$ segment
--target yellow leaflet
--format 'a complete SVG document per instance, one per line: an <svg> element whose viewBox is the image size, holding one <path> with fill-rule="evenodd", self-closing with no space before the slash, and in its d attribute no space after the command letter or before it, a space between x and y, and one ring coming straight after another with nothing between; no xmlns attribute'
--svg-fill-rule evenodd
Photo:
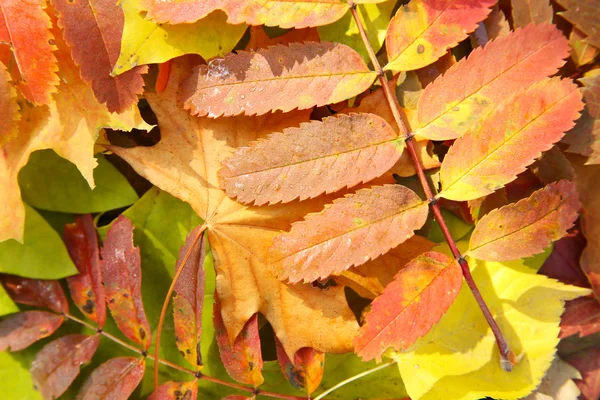
<svg viewBox="0 0 600 400"><path fill-rule="evenodd" d="M119 5L124 9L125 19L121 52L113 70L113 75L119 75L139 65L154 63L161 63L184 54L200 54L204 59L209 59L226 54L232 50L246 31L246 25L230 25L226 23L227 18L226 14L220 11L213 12L204 18L192 24L181 24L177 25L159 24L145 18L138 11L140 7L141 0L120 0Z"/></svg>

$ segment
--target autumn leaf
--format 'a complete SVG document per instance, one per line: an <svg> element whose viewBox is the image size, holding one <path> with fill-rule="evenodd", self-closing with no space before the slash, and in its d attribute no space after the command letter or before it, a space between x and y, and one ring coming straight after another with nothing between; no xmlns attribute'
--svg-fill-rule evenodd
<svg viewBox="0 0 600 400"><path fill-rule="evenodd" d="M386 46L389 62L384 69L395 71L406 71L421 68L432 63L445 54L447 49L454 46L467 37L468 33L476 29L478 23L486 18L496 0L413 0L406 5L400 7L390 22L386 38Z"/></svg>
<svg viewBox="0 0 600 400"><path fill-rule="evenodd" d="M552 252L545 261L542 267L540 268L539 273L558 280L566 284L583 287L589 287L590 285L584 273L580 267L579 262L583 251L586 246L587 242L580 230L574 229L571 233L554 243Z"/></svg>
<svg viewBox="0 0 600 400"><path fill-rule="evenodd" d="M258 315L254 314L248 321L238 336L232 343L229 338L228 333L223 322L221 305L217 295L215 301L213 312L213 321L216 339L219 349L220 356L224 366L230 376L237 381L243 383L252 385L256 387L260 386L264 381L262 374L263 362L261 351L261 344L258 329Z"/></svg>
<svg viewBox="0 0 600 400"><path fill-rule="evenodd" d="M600 348L595 348L588 351L584 351L576 354L572 357L568 358L567 362L577 369L581 374L583 378L579 381L575 381L581 392L580 400L592 400L597 399L600 394Z"/></svg>
<svg viewBox="0 0 600 400"><path fill-rule="evenodd" d="M16 136L17 132L17 125L16 123L20 117L18 104L16 100L17 98L16 92L11 82L11 78L4 65L0 63L0 108L2 111L2 118L0 121L0 145Z"/></svg>
<svg viewBox="0 0 600 400"><path fill-rule="evenodd" d="M151 331L145 313L141 295L141 282L140 249L133 246L133 226L128 218L121 215L111 226L104 241L101 251L101 266L103 283L108 306L117 325L126 337L142 345L144 349L148 349L151 341L150 335Z"/></svg>
<svg viewBox="0 0 600 400"><path fill-rule="evenodd" d="M580 391L575 383L572 379L581 379L581 374L573 367L559 358L555 358L546 375L543 379L539 387L531 394L522 400L563 400L576 399L580 395Z"/></svg>
<svg viewBox="0 0 600 400"><path fill-rule="evenodd" d="M111 146L111 150L123 158L141 174L164 190L189 203L207 225L209 242L215 262L217 290L221 301L223 320L231 343L235 340L250 317L260 311L271 324L290 357L301 347L310 347L323 352L346 352L351 350L353 338L358 328L355 318L346 302L343 288L337 287L321 290L308 285L287 285L275 277L265 264L265 256L268 248L279 231L289 229L290 223L299 220L308 212L318 211L326 200L319 199L265 207L248 207L232 201L218 187L217 173L221 166L220 162L231 156L235 147L244 146L268 133L296 125L307 120L310 112L275 113L260 117L239 117L223 119L195 118L184 110L178 100L179 85L189 66L189 57L174 61L167 89L158 95L146 94L147 99L160 121L161 141L153 147L139 147L128 149ZM314 330L335 330L337 335L315 336ZM310 326L302 322L310 319Z"/></svg>
<svg viewBox="0 0 600 400"><path fill-rule="evenodd" d="M428 215L428 205L409 189L398 185L386 185L360 190L354 194L336 200L319 213L307 215L304 220L294 223L290 232L276 237L270 250L271 267L284 279L288 279L292 284L301 281L307 282L325 278L333 274L338 274L352 266L360 265L385 253L413 236L414 231L422 227Z"/></svg>
<svg viewBox="0 0 600 400"><path fill-rule="evenodd" d="M389 347L393 347L397 350L406 350L420 337L424 336L448 309L458 294L462 285L462 273L459 264L452 258L444 254L436 252L428 252L411 261L395 276L393 281L385 288L382 294L373 301L370 312L365 316L365 321L355 342L355 352L366 361L376 358L380 361L382 355Z"/></svg>
<svg viewBox="0 0 600 400"><path fill-rule="evenodd" d="M238 149L233 157L223 161L224 168L219 171L220 187L231 197L243 203L253 202L257 205L287 202L297 199L303 200L367 182L387 172L399 159L404 149L404 142L400 140L387 122L373 114L361 113L326 118L322 121L313 121L301 124L298 128L289 128L280 133L274 133L264 140L253 143L248 147Z"/></svg>
<svg viewBox="0 0 600 400"><path fill-rule="evenodd" d="M141 66L121 75L114 77L110 75L120 53L124 22L124 13L113 0L51 0L58 11L58 24L64 31L65 41L69 44L73 58L80 67L83 80L91 85L95 95L100 103L105 103L109 111L122 113L138 102L137 95L143 91L144 84L141 74L147 73L147 67Z"/></svg>
<svg viewBox="0 0 600 400"><path fill-rule="evenodd" d="M597 48L600 48L600 33L597 28L600 24L600 13L595 0L557 0L557 2L567 10L557 13L566 19L587 35L586 41Z"/></svg>
<svg viewBox="0 0 600 400"><path fill-rule="evenodd" d="M343 44L309 42L304 44L292 43L288 46L278 45L252 52L239 51L235 54L231 53L223 58L211 60L209 64L196 67L189 78L184 82L182 96L185 101L185 108L191 110L192 114L214 118L221 116L246 115L261 115L271 111L280 110L286 112L297 108L301 110L342 101L354 96L368 89L376 77L376 72L371 72L358 53Z"/></svg>
<svg viewBox="0 0 600 400"><path fill-rule="evenodd" d="M190 232L184 245L181 249L175 269L177 271L182 270L175 284L174 288L176 295L173 299L173 310L176 340L177 347L189 363L198 368L202 367L202 359L200 348L202 333L202 314L204 299L204 290L206 274L203 266L206 254L206 246L203 231L196 244L196 239L201 228L199 227ZM184 264L184 258L192 246L194 246Z"/></svg>
<svg viewBox="0 0 600 400"><path fill-rule="evenodd" d="M550 149L573 125L573 121L577 119L582 108L581 94L575 85L568 80L553 78L544 80L517 94L489 115L478 128L458 139L450 149L443 162L440 172L442 191L439 196L452 200L471 200L493 192L511 181L546 150Z"/></svg>
<svg viewBox="0 0 600 400"><path fill-rule="evenodd" d="M298 389L305 391L309 397L320 385L324 372L325 354L310 348L303 348L298 350L294 356L294 361L290 360L278 339L275 337L275 342L277 358L283 374L292 385Z"/></svg>
<svg viewBox="0 0 600 400"><path fill-rule="evenodd" d="M85 316L97 323L100 328L104 326L106 315L105 295L102 283L102 275L98 245L98 240L94 223L91 215L78 216L74 223L65 225L64 241L72 259L79 270L78 274L67 279L72 299L75 304Z"/></svg>
<svg viewBox="0 0 600 400"><path fill-rule="evenodd" d="M600 331L600 302L593 296L591 295L572 300L566 303L564 314L562 316L560 337L565 338L572 335L577 334L581 337L591 335Z"/></svg>
<svg viewBox="0 0 600 400"><path fill-rule="evenodd" d="M553 10L549 0L522 0L518 1L512 1L511 4L512 8L513 24L514 28L524 27L531 23L539 24L546 23L551 23L553 18Z"/></svg>
<svg viewBox="0 0 600 400"><path fill-rule="evenodd" d="M39 352L31 365L30 371L36 388L40 391L43 397L47 399L52 399L60 397L69 387L79 374L80 366L89 362L95 353L100 341L100 335L91 336L78 334L64 336L49 343Z"/></svg>
<svg viewBox="0 0 600 400"><path fill-rule="evenodd" d="M480 47L485 46L488 42L507 35L511 32L509 24L503 12L500 8L497 3L484 21L479 23L477 28L470 34L470 39L473 49Z"/></svg>
<svg viewBox="0 0 600 400"><path fill-rule="evenodd" d="M507 194L505 189L499 189L499 190L488 195L483 197L468 201L469 210L472 220L476 223L482 218L490 212L495 209L499 208L508 204Z"/></svg>
<svg viewBox="0 0 600 400"><path fill-rule="evenodd" d="M569 43L572 50L571 57L577 66L580 67L587 64L592 63L596 57L600 52L600 50L586 42L585 39L586 35L574 26L569 37Z"/></svg>
<svg viewBox="0 0 600 400"><path fill-rule="evenodd" d="M174 25L157 23L146 18L139 12L142 0L121 0L117 3L123 10L125 20L120 47L120 53L115 63L112 71L112 75L120 75L140 65L165 62L173 58L186 54L198 54L208 60L225 54L231 51L242 37L247 27L241 24L233 25L226 23L227 16L221 12L213 12L202 19L192 24Z"/></svg>
<svg viewBox="0 0 600 400"><path fill-rule="evenodd" d="M296 42L319 42L319 36L318 32L315 28L293 29L287 31L279 36L271 37L265 30L265 26L252 26L249 28L250 38L247 45L245 46L244 50L252 52L256 49L269 47L276 45L287 45Z"/></svg>
<svg viewBox="0 0 600 400"><path fill-rule="evenodd" d="M544 188L534 193L528 198L492 211L483 217L476 226L471 236L468 254L474 258L491 261L513 260L527 257L540 253L554 241L566 235L567 229L571 228L578 216L578 212L581 207L576 189L574 184L564 180L554 184L550 184Z"/></svg>
<svg viewBox="0 0 600 400"><path fill-rule="evenodd" d="M15 303L47 308L57 313L67 313L70 309L64 292L59 282L55 280L51 280L29 279L12 275L0 275L0 281L7 292Z"/></svg>
<svg viewBox="0 0 600 400"><path fill-rule="evenodd" d="M143 378L145 367L145 358L121 357L117 357L107 361L94 370L83 384L77 397L78 400L91 400L108 398L121 399L128 399Z"/></svg>
<svg viewBox="0 0 600 400"><path fill-rule="evenodd" d="M9 350L15 352L26 348L33 343L50 335L58 329L64 320L62 316L49 312L32 310L34 311L26 311L11 315L5 318L0 321L0 352Z"/></svg>
<svg viewBox="0 0 600 400"><path fill-rule="evenodd" d="M148 397L148 400L197 400L198 385L196 380L192 381L170 381L163 384L152 395Z"/></svg>
<svg viewBox="0 0 600 400"><path fill-rule="evenodd" d="M419 130L414 131L416 135L436 140L455 139L471 129L501 103L514 95L515 91L523 89L547 76L553 75L564 63L569 54L568 41L555 26L548 24L530 25L488 43L485 47L476 49L465 59L456 64L432 84L426 87L418 103ZM466 81L463 76L470 76ZM496 66L493 70L490 65Z"/></svg>
<svg viewBox="0 0 600 400"><path fill-rule="evenodd" d="M36 105L50 103L52 93L56 92L56 86L60 82L55 73L57 70L56 59L53 53L55 49L53 36L49 29L51 25L50 19L44 10L46 6L46 0L3 0L1 4L0 13L2 17L0 21L0 43L9 45L13 53L17 79L16 84L25 98Z"/></svg>

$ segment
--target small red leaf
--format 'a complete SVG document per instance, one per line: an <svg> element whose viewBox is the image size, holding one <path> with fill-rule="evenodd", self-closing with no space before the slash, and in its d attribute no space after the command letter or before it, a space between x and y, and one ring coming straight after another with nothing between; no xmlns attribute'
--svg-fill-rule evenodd
<svg viewBox="0 0 600 400"><path fill-rule="evenodd" d="M600 302L592 295L587 296L568 301L565 303L565 311L562 316L561 321L561 331L559 337L564 338L578 333L580 337L589 335L600 332Z"/></svg>
<svg viewBox="0 0 600 400"><path fill-rule="evenodd" d="M173 307L176 343L179 350L189 363L195 366L202 366L200 347L202 332L202 314L204 299L204 287L206 274L203 266L206 252L204 232L200 233L200 238L196 239L201 227L197 227L188 236L184 245L181 249L175 270L183 269L174 287L177 294L173 300ZM194 246L186 263L182 265L183 258L189 250L190 246Z"/></svg>
<svg viewBox="0 0 600 400"><path fill-rule="evenodd" d="M52 280L44 280L30 279L12 275L0 275L0 281L13 301L17 303L46 308L50 309L58 313L68 313L68 303L64 292L58 281Z"/></svg>
<svg viewBox="0 0 600 400"><path fill-rule="evenodd" d="M125 336L142 345L146 350L149 346L151 341L151 331L145 313L141 295L141 265L139 248L133 246L133 226L130 220L121 214L108 230L101 253L102 259L101 263L103 280L108 306L119 328Z"/></svg>
<svg viewBox="0 0 600 400"><path fill-rule="evenodd" d="M600 396L600 348L596 348L594 349L580 352L566 360L570 364L578 370L581 374L583 379L575 381L581 392L580 400L597 400Z"/></svg>
<svg viewBox="0 0 600 400"><path fill-rule="evenodd" d="M301 390L305 390L308 396L319 387L323 376L325 357L324 353L308 347L301 348L294 354L294 362L292 362L286 353L280 341L275 337L277 360L278 358L282 373L293 386Z"/></svg>
<svg viewBox="0 0 600 400"><path fill-rule="evenodd" d="M105 295L102 280L97 236L93 220L91 215L77 216L75 223L65 225L64 241L71 258L79 271L78 275L67 278L72 300L82 313L102 327L104 326L106 315Z"/></svg>
<svg viewBox="0 0 600 400"><path fill-rule="evenodd" d="M145 358L123 357L118 357L109 360L95 369L82 386L77 396L77 400L96 400L100 399L121 400L127 400L132 393L141 381L143 377L145 368Z"/></svg>
<svg viewBox="0 0 600 400"><path fill-rule="evenodd" d="M215 292L215 302L213 316L213 321L217 342L220 352L221 359L227 371L232 378L241 383L247 384L251 384L255 387L260 386L264 381L261 370L263 366L260 341L258 329L258 314L254 314L245 325L232 346L229 339L223 320L221 313L221 305Z"/></svg>
<svg viewBox="0 0 600 400"><path fill-rule="evenodd" d="M416 258L397 274L393 281L386 287L382 295L373 301L371 311L365 316L366 322L362 327L355 342L355 352L365 360L380 359L385 350L391 346L398 350L403 350L409 347L419 338L425 335L439 320L448 309L458 294L462 285L462 274L460 266L455 260L444 254L432 251Z"/></svg>
<svg viewBox="0 0 600 400"><path fill-rule="evenodd" d="M42 311L27 311L15 314L6 317L0 322L0 351L5 351L10 348L11 351L18 351L26 348L33 343L54 333L62 323L64 318L53 313Z"/></svg>
<svg viewBox="0 0 600 400"><path fill-rule="evenodd" d="M590 287L590 283L581 268L579 262L584 249L586 246L586 240L580 232L576 231L555 242L552 252L538 272L566 284L584 287Z"/></svg>
<svg viewBox="0 0 600 400"><path fill-rule="evenodd" d="M63 394L79 374L81 365L89 362L95 353L100 341L100 335L91 336L79 334L74 334L62 337L46 345L37 355L34 361L32 362L30 371L35 385L45 399L51 399L57 398Z"/></svg>
<svg viewBox="0 0 600 400"><path fill-rule="evenodd" d="M149 396L147 400L196 400L198 389L197 380L192 381L170 381L163 384L150 396Z"/></svg>

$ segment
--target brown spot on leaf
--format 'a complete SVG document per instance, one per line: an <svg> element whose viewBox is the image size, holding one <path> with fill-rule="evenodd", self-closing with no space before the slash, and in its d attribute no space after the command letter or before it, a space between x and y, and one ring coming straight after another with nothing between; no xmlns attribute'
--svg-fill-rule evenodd
<svg viewBox="0 0 600 400"><path fill-rule="evenodd" d="M423 54L425 50L425 47L421 44L420 43L417 47L417 53L419 54Z"/></svg>

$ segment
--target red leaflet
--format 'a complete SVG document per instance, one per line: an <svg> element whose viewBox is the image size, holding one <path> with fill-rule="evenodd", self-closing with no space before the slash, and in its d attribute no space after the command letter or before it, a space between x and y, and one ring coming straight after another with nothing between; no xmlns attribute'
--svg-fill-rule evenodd
<svg viewBox="0 0 600 400"><path fill-rule="evenodd" d="M91 336L78 334L73 334L62 337L46 345L37 355L31 366L30 370L35 386L41 393L44 398L50 399L57 398L64 393L79 374L81 365L89 362L95 353L100 341L100 335Z"/></svg>
<svg viewBox="0 0 600 400"><path fill-rule="evenodd" d="M195 240L201 227L198 227L191 231L181 249L175 270L183 269L174 287L177 294L173 300L173 307L176 343L181 354L191 364L198 367L202 367L202 359L200 349L200 344L202 333L202 312L204 300L204 289L206 273L203 267L206 253L204 231L196 243ZM194 246L185 264L181 264L185 255L193 244Z"/></svg>
<svg viewBox="0 0 600 400"><path fill-rule="evenodd" d="M13 53L20 78L18 85L24 97L35 104L46 104L50 102L52 93L59 81L58 77L55 73L58 69L56 65L56 59L52 53L55 48L52 35L49 30L51 26L50 19L44 10L46 4L46 0L1 0L0 5L0 42L9 45Z"/></svg>
<svg viewBox="0 0 600 400"><path fill-rule="evenodd" d="M14 314L7 317L0 321L0 351L5 351L10 348L10 351L18 351L26 348L33 343L54 333L62 323L64 319L60 316L53 313L42 311L26 311L20 313Z"/></svg>
<svg viewBox="0 0 600 400"><path fill-rule="evenodd" d="M578 333L580 337L590 335L600 331L600 302L592 295L590 295L565 302L565 311L562 316L560 338L567 337Z"/></svg>
<svg viewBox="0 0 600 400"><path fill-rule="evenodd" d="M133 246L133 226L130 220L121 214L114 222L107 233L101 253L102 259L101 264L104 287L106 291L106 300L116 323L125 336L142 345L146 350L149 346L151 341L151 331L145 313L141 295L141 265L139 248Z"/></svg>
<svg viewBox="0 0 600 400"><path fill-rule="evenodd" d="M123 400L127 400L143 378L145 367L145 358L123 357L118 357L109 360L95 369L82 386L77 397L78 400L96 400L100 399Z"/></svg>
<svg viewBox="0 0 600 400"><path fill-rule="evenodd" d="M570 285L574 285L584 287L590 287L590 284L579 264L580 259L583 251L586 246L586 241L581 232L577 231L568 235L554 243L553 251L544 263L539 272L540 273Z"/></svg>
<svg viewBox="0 0 600 400"><path fill-rule="evenodd" d="M213 321L217 342L220 352L221 359L227 371L232 378L239 382L252 385L256 387L260 386L264 381L261 370L263 366L260 341L258 329L258 314L254 314L248 321L237 337L232 347L226 331L221 313L221 304L215 292L215 302L213 314Z"/></svg>
<svg viewBox="0 0 600 400"><path fill-rule="evenodd" d="M192 381L170 381L163 384L150 396L149 396L147 400L196 400L198 389L197 380Z"/></svg>
<svg viewBox="0 0 600 400"><path fill-rule="evenodd" d="M579 352L574 356L567 359L568 363L577 369L581 374L583 379L576 381L577 385L581 391L581 395L579 398L582 400L597 400L600 396L600 348L596 348L591 350Z"/></svg>
<svg viewBox="0 0 600 400"><path fill-rule="evenodd" d="M79 271L78 275L67 278L72 300L82 313L102 327L104 326L106 315L106 310L104 289L102 285L102 276L101 272L97 237L92 215L77 216L75 223L66 225L63 239L71 258Z"/></svg>
<svg viewBox="0 0 600 400"><path fill-rule="evenodd" d="M305 390L308 396L320 386L324 371L325 353L306 347L299 349L295 354L293 363L289 358L279 340L275 336L277 358L281 368L282 373L293 386L301 390Z"/></svg>
<svg viewBox="0 0 600 400"><path fill-rule="evenodd" d="M52 310L58 313L68 313L68 303L64 292L58 281L50 280L42 280L30 279L12 275L7 275L1 274L0 281L13 301L23 304L39 307L44 307Z"/></svg>
<svg viewBox="0 0 600 400"><path fill-rule="evenodd" d="M373 301L371 310L365 317L366 322L361 328L359 335L355 342L355 352L365 360L380 359L385 350L391 346L398 350L403 350L409 347L419 338L425 335L439 320L448 309L458 294L462 285L462 273L459 264L452 258L444 254L432 251L416 258L397 274L393 281L385 289L382 295Z"/></svg>
<svg viewBox="0 0 600 400"><path fill-rule="evenodd" d="M109 112L123 112L138 101L137 95L142 92L144 84L141 74L147 73L147 66L140 66L112 78L111 73L120 53L124 21L123 9L113 0L52 0L59 14L59 25L64 31L65 42L70 46L74 61L81 67L81 76L86 82L90 83L96 97L101 103L106 103Z"/></svg>

